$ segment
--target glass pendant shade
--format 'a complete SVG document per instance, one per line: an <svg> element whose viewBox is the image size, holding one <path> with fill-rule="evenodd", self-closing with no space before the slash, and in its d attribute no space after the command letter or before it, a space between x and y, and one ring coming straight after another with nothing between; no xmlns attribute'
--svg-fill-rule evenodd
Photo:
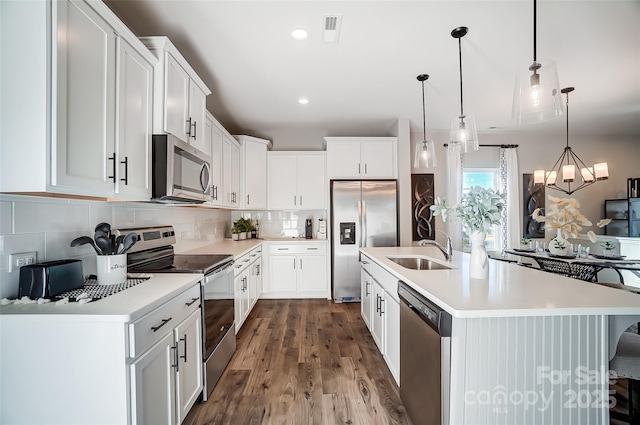
<svg viewBox="0 0 640 425"><path fill-rule="evenodd" d="M421 82L422 88L422 100L423 122L423 140L415 142L414 161L413 167L417 170L421 169L425 170L430 168L435 168L437 164L435 149L435 143L431 140L427 140L426 135L426 112L425 101L424 82L429 79L429 74L421 74L417 76L417 80Z"/></svg>
<svg viewBox="0 0 640 425"><path fill-rule="evenodd" d="M462 153L465 153L475 151L479 149L479 145L476 124L473 116L465 116L461 117L459 116L452 119L450 129L449 147L454 148L458 146L460 147Z"/></svg>
<svg viewBox="0 0 640 425"><path fill-rule="evenodd" d="M528 69L517 75L515 84L512 114L512 119L515 124L527 124L545 121L559 117L563 112L561 93L559 87L556 65L552 60L545 62L534 62Z"/></svg>
<svg viewBox="0 0 640 425"><path fill-rule="evenodd" d="M414 161L414 169L428 169L431 167L435 168L437 165L437 161L435 153L435 145L434 141L430 140L425 140L421 141L417 141L415 144Z"/></svg>

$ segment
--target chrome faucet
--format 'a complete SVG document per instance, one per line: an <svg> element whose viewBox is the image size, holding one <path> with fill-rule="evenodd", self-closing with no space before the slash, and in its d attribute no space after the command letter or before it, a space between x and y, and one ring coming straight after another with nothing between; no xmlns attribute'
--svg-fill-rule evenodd
<svg viewBox="0 0 640 425"><path fill-rule="evenodd" d="M435 245L442 252L444 256L446 261L451 261L453 252L452 243L450 237L445 232L439 231L441 233L445 235L446 239L445 246L443 246L436 241L432 240L423 239L418 242L418 246L431 245Z"/></svg>

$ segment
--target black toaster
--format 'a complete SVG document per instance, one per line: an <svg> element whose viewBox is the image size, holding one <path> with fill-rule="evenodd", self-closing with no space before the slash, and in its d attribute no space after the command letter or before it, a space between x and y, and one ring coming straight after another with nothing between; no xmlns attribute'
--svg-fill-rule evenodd
<svg viewBox="0 0 640 425"><path fill-rule="evenodd" d="M20 268L18 297L28 296L32 299L45 298L49 298L67 291L83 287L84 283L82 264L82 260L75 260L69 259L46 262L24 266Z"/></svg>

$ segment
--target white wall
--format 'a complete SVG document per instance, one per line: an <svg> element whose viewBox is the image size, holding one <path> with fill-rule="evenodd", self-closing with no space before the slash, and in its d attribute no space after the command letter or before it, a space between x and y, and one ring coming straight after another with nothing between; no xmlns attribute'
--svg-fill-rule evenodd
<svg viewBox="0 0 640 425"><path fill-rule="evenodd" d="M37 261L41 262L69 258L82 260L84 275L96 273L96 255L92 248L87 245L73 248L69 246L70 242L77 237L82 235L93 236L95 225L101 222L108 222L115 228L125 227L169 224L174 226L176 233L175 252L181 252L221 240L229 233L230 223L230 211L203 208L179 207L149 203L107 202L54 198L7 195L0 195L0 298L17 296L19 271L16 269L9 273L9 254L32 251L37 251Z"/></svg>
<svg viewBox="0 0 640 425"><path fill-rule="evenodd" d="M574 140L570 137L569 143L573 150L587 165L600 162L608 162L610 178L582 189L571 195L581 203L581 212L595 223L604 216L604 199L626 198L626 179L632 177L640 177L640 140L629 138L606 139L591 137L578 137ZM532 173L536 169L550 169L559 157L566 142L563 136L557 137L545 135L538 136L513 133L488 133L479 135L480 144L519 144L517 150L520 176L524 173ZM428 138L435 140L438 165L434 170L436 196L446 197L446 151L443 145L448 140L448 134L442 133L427 134ZM473 166L489 166L495 156L497 162L498 148L481 148L478 152L463 154L463 164ZM411 133L411 148L417 140L422 140L422 133ZM563 193L548 189L545 194L560 197L569 197ZM594 226L588 230L592 230L597 234L603 234L604 230ZM443 224L441 218L436 218L436 227L442 230ZM437 239L441 241L442 235L438 234ZM403 204L400 208L409 208ZM551 238L548 232L547 239Z"/></svg>

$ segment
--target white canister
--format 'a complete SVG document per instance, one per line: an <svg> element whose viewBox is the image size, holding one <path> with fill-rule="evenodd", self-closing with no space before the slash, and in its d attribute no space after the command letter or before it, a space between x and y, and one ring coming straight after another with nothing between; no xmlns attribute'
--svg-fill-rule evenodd
<svg viewBox="0 0 640 425"><path fill-rule="evenodd" d="M122 254L118 255L97 255L97 283L100 285L110 285L124 283L127 279L127 254Z"/></svg>

